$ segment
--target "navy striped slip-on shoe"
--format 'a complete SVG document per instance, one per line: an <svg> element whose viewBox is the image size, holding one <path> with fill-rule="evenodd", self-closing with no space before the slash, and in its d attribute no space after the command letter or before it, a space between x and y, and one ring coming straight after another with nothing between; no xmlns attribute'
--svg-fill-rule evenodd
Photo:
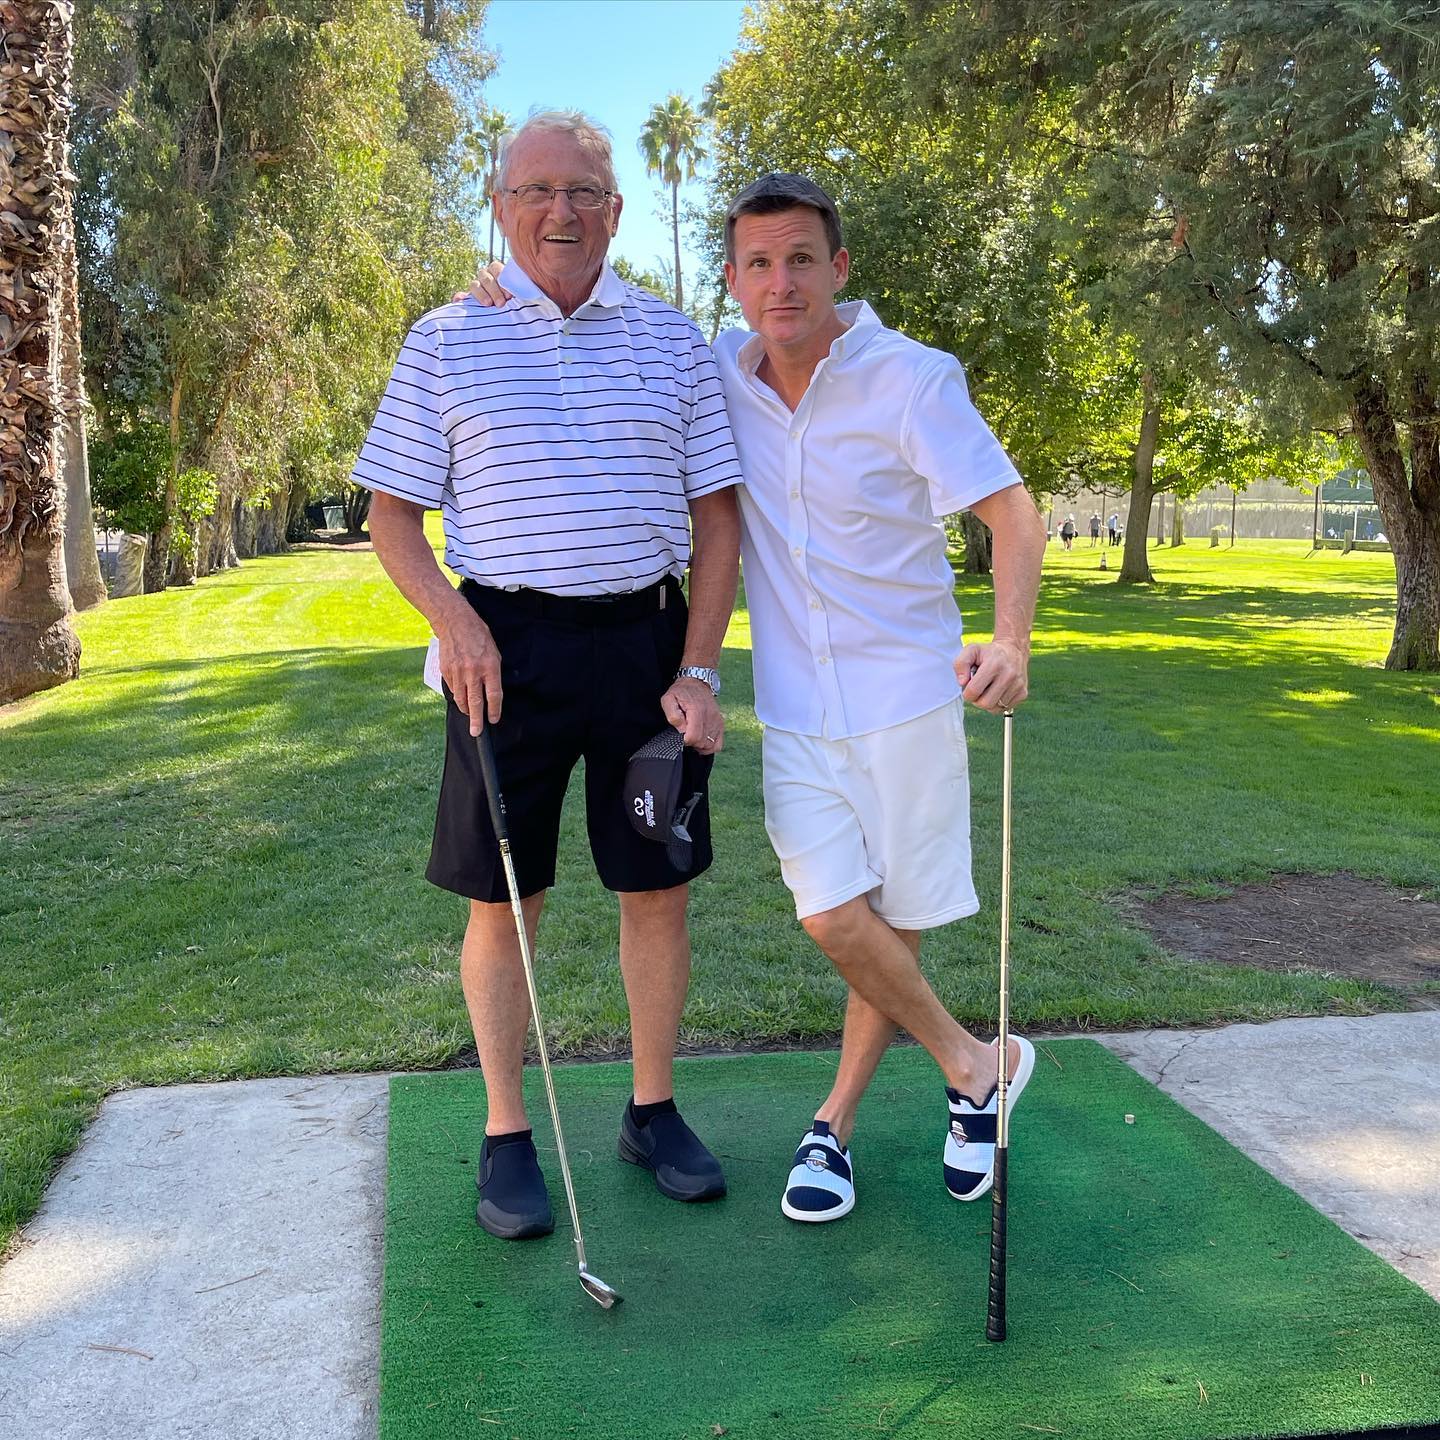
<svg viewBox="0 0 1440 1440"><path fill-rule="evenodd" d="M997 1088L992 1087L984 1103L976 1106L954 1089L945 1087L949 1105L949 1122L944 1145L943 1167L946 1189L956 1200L973 1201L985 1195L993 1186L995 1145L997 1134ZM1033 1071L1035 1056L1033 1045L1023 1037L1011 1035L1021 1050L1019 1061L1007 1084L1007 1110L1011 1110L1022 1094Z"/></svg>
<svg viewBox="0 0 1440 1440"><path fill-rule="evenodd" d="M793 1220L803 1222L820 1222L838 1219L849 1213L856 1202L849 1150L842 1150L825 1122L815 1121L798 1146L781 1203L782 1214Z"/></svg>

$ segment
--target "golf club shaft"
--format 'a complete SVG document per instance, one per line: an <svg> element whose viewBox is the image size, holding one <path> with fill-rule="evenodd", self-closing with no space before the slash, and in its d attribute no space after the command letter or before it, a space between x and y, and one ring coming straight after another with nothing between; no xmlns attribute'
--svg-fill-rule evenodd
<svg viewBox="0 0 1440 1440"><path fill-rule="evenodd" d="M1007 1191L1008 1143L1009 946L1011 887L1013 711L1006 710L1003 723L1001 901L998 1032L997 1123L994 1179L992 1189L992 1231L986 1335L990 1341L1004 1341L1006 1334Z"/></svg>
<svg viewBox="0 0 1440 1440"><path fill-rule="evenodd" d="M492 743L488 726L483 725L476 742L493 826L498 841L517 933L541 1063L579 1265L582 1271L588 1269L578 1211L543 1029L531 951L510 850L503 798L499 787Z"/></svg>

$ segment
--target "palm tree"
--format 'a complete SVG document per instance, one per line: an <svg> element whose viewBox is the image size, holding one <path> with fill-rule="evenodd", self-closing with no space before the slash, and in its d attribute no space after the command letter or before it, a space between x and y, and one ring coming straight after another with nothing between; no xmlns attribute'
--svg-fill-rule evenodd
<svg viewBox="0 0 1440 1440"><path fill-rule="evenodd" d="M701 142L705 121L685 97L677 93L671 93L664 104L654 104L641 133L638 149L646 164L647 175L658 175L671 188L674 247L674 303L677 309L683 309L683 289L678 222L678 192L681 182L695 179L701 162L708 156Z"/></svg>
<svg viewBox="0 0 1440 1440"><path fill-rule="evenodd" d="M9 333L0 401L0 704L73 678L78 672L80 646L72 626L63 550L63 429L60 343L65 154L71 59L70 8L59 0L7 0L5 46L8 73L0 122L0 172L4 177L4 205L13 222L0 230L0 314Z"/></svg>
<svg viewBox="0 0 1440 1440"><path fill-rule="evenodd" d="M498 181L500 143L511 128L511 119L503 110L487 108L482 113L479 125L467 135L467 141L477 163L484 166L484 191L490 212L488 258L495 259L495 233L496 217L493 197Z"/></svg>

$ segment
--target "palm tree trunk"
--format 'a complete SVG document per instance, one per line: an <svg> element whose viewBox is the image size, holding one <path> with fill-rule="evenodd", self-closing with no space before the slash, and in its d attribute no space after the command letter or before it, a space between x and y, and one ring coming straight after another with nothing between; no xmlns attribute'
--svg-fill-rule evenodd
<svg viewBox="0 0 1440 1440"><path fill-rule="evenodd" d="M674 302L676 309L684 309L680 246L678 228L678 189L679 183L677 179L672 185L672 224L674 243Z"/></svg>
<svg viewBox="0 0 1440 1440"><path fill-rule="evenodd" d="M7 179L6 208L18 223L0 230L0 309L9 330L9 360L16 380L0 389L0 704L73 679L78 672L80 647L72 625L63 551L64 501L61 474L63 418L60 365L61 219L71 57L69 10L57 0L0 0L0 30L5 36L7 86L0 121L0 153Z"/></svg>

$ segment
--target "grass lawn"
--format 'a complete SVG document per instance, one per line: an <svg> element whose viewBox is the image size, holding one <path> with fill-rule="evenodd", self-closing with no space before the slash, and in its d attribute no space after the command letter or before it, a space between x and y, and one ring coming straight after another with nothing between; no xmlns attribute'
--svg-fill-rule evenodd
<svg viewBox="0 0 1440 1440"><path fill-rule="evenodd" d="M294 1072L445 1065L470 1046L455 970L464 904L422 880L442 751L438 701L418 684L424 624L394 593L371 553L328 549L259 560L185 590L116 602L81 618L82 680L0 714L0 1246L37 1203L45 1181L105 1092L133 1085ZM1049 556L1029 702L1017 722L1015 1019L1046 1027L1118 1026L1383 1009L1399 1003L1385 991L1317 973L1280 974L1180 962L1122 924L1107 897L1131 888L1210 887L1288 869L1352 871L1434 890L1440 878L1440 678L1382 672L1394 594L1389 555L1312 556L1289 544L1159 551L1157 588L1120 589L1085 543ZM760 821L759 730L750 707L747 617L736 615L725 658L729 742L713 781L718 864L694 889L695 974L683 1040L692 1045L822 1040L838 1033L844 989L796 926ZM579 807L569 808L559 883L540 932L541 981L552 1042L572 1055L622 1049L627 1035L612 904L591 874ZM972 716L977 874L986 910L931 940L925 962L941 996L961 1018L984 1020L993 1010L999 721ZM990 624L988 584L961 580L961 605L975 634Z"/></svg>

